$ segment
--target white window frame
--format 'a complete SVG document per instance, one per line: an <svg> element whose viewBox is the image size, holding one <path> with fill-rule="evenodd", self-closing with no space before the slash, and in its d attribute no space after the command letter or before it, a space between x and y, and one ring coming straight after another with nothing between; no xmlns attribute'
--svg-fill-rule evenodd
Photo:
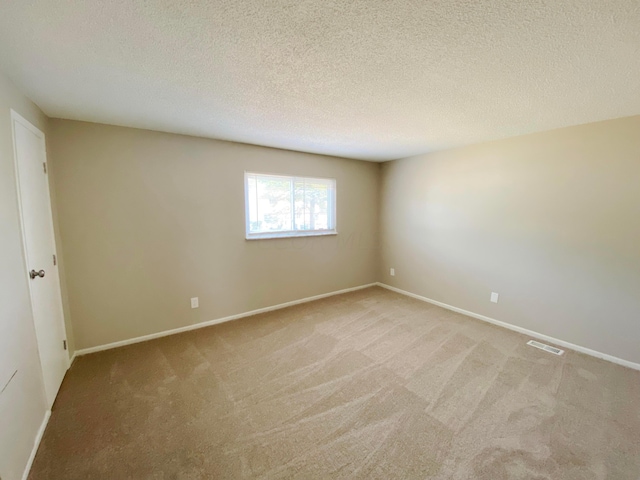
<svg viewBox="0 0 640 480"><path fill-rule="evenodd" d="M304 176L280 174L256 172L257 171L244 171L244 178L245 202L245 236L246 240L270 239L275 238L284 238L307 237L333 235L337 235L337 218L336 214L337 194L337 181L335 178L315 176ZM249 193L249 188L248 184L249 176L254 176L284 178L293 179L295 184L295 179L314 179L329 180L333 182L333 197L329 199L330 204L327 209L327 215L330 217L328 222L333 228L326 229L306 230L294 230L269 232L251 233L250 228Z"/></svg>

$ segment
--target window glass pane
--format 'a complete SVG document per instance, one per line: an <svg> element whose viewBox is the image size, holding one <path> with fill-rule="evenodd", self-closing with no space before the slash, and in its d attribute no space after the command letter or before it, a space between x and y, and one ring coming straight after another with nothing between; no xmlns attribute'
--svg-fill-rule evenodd
<svg viewBox="0 0 640 480"><path fill-rule="evenodd" d="M295 230L309 230L309 223L307 219L307 213L305 210L305 200L306 196L304 179L296 178L295 181L295 205L294 210Z"/></svg>
<svg viewBox="0 0 640 480"><path fill-rule="evenodd" d="M296 184L296 202L295 206L296 222L299 230L326 230L331 228L329 221L329 206L332 180L318 179L306 178L308 179L297 179Z"/></svg>
<svg viewBox="0 0 640 480"><path fill-rule="evenodd" d="M292 229L291 220L292 220L291 197L291 180L287 178L267 176L256 176L248 178L249 200L250 233L281 231L287 231ZM251 193L253 184L255 187L255 194ZM255 206L253 200L252 195L255 197Z"/></svg>
<svg viewBox="0 0 640 480"><path fill-rule="evenodd" d="M257 231L258 227L258 218L257 199L256 180L255 176L249 176L247 179L247 198L248 206L247 210L249 215L249 225L250 231Z"/></svg>
<svg viewBox="0 0 640 480"><path fill-rule="evenodd" d="M285 235L291 235L297 232L329 231L335 229L335 179L324 179L253 174L246 174L246 193L248 234L267 234L281 232Z"/></svg>

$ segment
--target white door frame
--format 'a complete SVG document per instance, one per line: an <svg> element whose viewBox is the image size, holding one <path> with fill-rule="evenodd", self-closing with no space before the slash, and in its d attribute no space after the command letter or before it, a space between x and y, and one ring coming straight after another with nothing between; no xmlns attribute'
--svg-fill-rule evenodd
<svg viewBox="0 0 640 480"><path fill-rule="evenodd" d="M19 214L23 259L25 267L25 275L29 270L29 262L24 224L24 214L21 194L19 169L15 125L16 122L26 128L34 134L40 139L43 151L44 161L47 162L47 155L45 137L44 133L11 108L11 124L14 155L14 167L16 190ZM52 205L49 184L49 179L48 175L45 182L46 188L46 193L49 200L50 209L48 213L48 218L53 236L54 252L57 256L57 246L55 242L55 231L53 221ZM66 335L66 327L64 323L64 312L62 306L62 298L60 295L59 310L62 330L67 345L66 366L67 371L70 366L68 343ZM33 300L32 284L27 278L27 283L29 287L30 304L29 306L33 323ZM61 296L61 284L58 268L55 268L55 274L58 280L59 290ZM42 370L42 360L38 347L38 352L41 368ZM34 323L34 332L37 334ZM45 398L48 393L45 391ZM43 390L45 390L44 385L43 381ZM44 370L42 373L44 379Z"/></svg>

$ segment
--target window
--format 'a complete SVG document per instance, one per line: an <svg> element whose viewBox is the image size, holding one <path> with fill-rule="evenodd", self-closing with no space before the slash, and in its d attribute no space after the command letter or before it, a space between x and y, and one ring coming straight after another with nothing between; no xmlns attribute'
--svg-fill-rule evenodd
<svg viewBox="0 0 640 480"><path fill-rule="evenodd" d="M246 239L251 239L335 234L336 179L298 177L251 173L245 172Z"/></svg>

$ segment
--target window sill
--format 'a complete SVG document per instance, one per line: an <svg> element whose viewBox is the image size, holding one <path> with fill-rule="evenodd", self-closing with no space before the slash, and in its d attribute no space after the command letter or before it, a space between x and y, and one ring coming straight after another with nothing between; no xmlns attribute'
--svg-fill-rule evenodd
<svg viewBox="0 0 640 480"><path fill-rule="evenodd" d="M334 230L330 230L326 231L312 231L304 232L306 231L294 232L277 232L269 233L253 234L244 238L247 240L276 239L281 238L296 238L305 237L328 236L336 235L339 233Z"/></svg>

